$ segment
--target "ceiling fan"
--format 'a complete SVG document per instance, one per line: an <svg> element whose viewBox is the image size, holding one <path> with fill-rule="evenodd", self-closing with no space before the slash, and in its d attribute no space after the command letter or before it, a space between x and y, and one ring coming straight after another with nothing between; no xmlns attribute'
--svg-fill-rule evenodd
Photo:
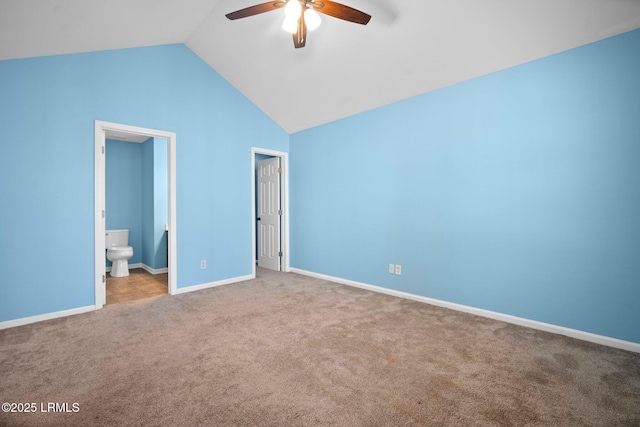
<svg viewBox="0 0 640 427"><path fill-rule="evenodd" d="M285 19L282 26L283 30L292 33L295 48L301 48L305 46L307 35L307 30L313 30L319 26L320 22L320 17L317 12L357 24L366 25L372 16L358 10L333 1L325 0L276 0L252 6L226 14L226 17L231 20L243 18L267 12L284 7L285 11Z"/></svg>

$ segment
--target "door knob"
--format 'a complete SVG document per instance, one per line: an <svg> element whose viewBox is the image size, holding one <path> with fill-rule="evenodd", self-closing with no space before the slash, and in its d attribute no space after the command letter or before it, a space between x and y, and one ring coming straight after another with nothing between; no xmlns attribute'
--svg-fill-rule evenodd
<svg viewBox="0 0 640 427"><path fill-rule="evenodd" d="M257 221L260 221L262 219L259 217L257 217Z"/></svg>

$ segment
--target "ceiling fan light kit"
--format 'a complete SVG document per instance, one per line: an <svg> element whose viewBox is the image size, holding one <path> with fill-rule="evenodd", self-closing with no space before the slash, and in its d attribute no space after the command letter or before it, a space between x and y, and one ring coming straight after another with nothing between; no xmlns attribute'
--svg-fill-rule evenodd
<svg viewBox="0 0 640 427"><path fill-rule="evenodd" d="M363 12L342 4L328 0L292 0L284 1L278 0L251 6L225 15L230 21L255 15L284 7L285 17L284 21L282 25L282 29L292 34L295 48L300 48L306 46L306 36L307 30L312 31L320 25L321 19L317 12L350 22L365 25L369 22L371 16Z"/></svg>
<svg viewBox="0 0 640 427"><path fill-rule="evenodd" d="M297 18L285 17L281 28L285 31L294 34L297 32L298 22Z"/></svg>
<svg viewBox="0 0 640 427"><path fill-rule="evenodd" d="M293 18L297 19L300 17L302 10L302 6L298 0L290 0L286 2L285 11L285 16L288 18Z"/></svg>
<svg viewBox="0 0 640 427"><path fill-rule="evenodd" d="M309 31L312 31L319 27L320 23L321 23L321 19L319 15L315 10L311 8L307 8L304 12L304 16L303 18Z"/></svg>

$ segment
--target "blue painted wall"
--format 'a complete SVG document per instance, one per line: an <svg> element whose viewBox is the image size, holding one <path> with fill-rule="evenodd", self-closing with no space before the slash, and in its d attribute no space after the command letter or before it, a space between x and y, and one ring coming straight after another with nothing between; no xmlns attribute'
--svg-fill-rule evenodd
<svg viewBox="0 0 640 427"><path fill-rule="evenodd" d="M168 140L161 138L152 138L153 144L153 232L153 251L152 256L147 265L155 269L161 269L168 267L167 258L167 235L165 226L168 224Z"/></svg>
<svg viewBox="0 0 640 427"><path fill-rule="evenodd" d="M167 140L162 138L150 138L142 144L143 158L142 174L143 178L143 208L142 263L154 269L167 268L167 242L165 230L165 225L168 221L168 187Z"/></svg>
<svg viewBox="0 0 640 427"><path fill-rule="evenodd" d="M177 136L177 210L178 288L252 274L250 146L255 146L288 152L289 137L284 131L184 45L168 45L155 47L0 61L0 126L3 136L0 142L0 272L0 321L94 305L94 120L101 120L175 132ZM199 268L202 259L208 260L206 271ZM64 254L64 261L52 255L53 251ZM74 268L60 268L62 262Z"/></svg>
<svg viewBox="0 0 640 427"><path fill-rule="evenodd" d="M290 143L291 177L291 263L293 267L640 343L640 31L635 31L292 135ZM388 263L402 264L403 276L387 274Z"/></svg>
<svg viewBox="0 0 640 427"><path fill-rule="evenodd" d="M143 162L143 148L142 144L111 140L106 140L105 160L105 198L106 212L105 223L106 229L129 229L129 245L133 247L134 254L128 263L132 264L141 263L143 256L143 200L144 195L142 166ZM106 265L110 266L111 262L106 259Z"/></svg>
<svg viewBox="0 0 640 427"><path fill-rule="evenodd" d="M138 252L141 252L141 262L146 265L153 268L153 264L155 256L154 231L155 226L154 221L154 177L154 138L149 138L141 144L142 157L141 160L141 175L142 185L140 198L141 204L142 226L141 230L142 234L141 239L142 245ZM107 204L107 216L109 213L109 208ZM134 253L136 252L134 247Z"/></svg>

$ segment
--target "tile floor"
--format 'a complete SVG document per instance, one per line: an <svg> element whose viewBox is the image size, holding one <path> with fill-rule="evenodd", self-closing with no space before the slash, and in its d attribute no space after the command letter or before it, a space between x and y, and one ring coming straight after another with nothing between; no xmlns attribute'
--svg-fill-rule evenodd
<svg viewBox="0 0 640 427"><path fill-rule="evenodd" d="M168 273L154 275L141 268L136 269L130 269L129 276L117 278L111 276L107 272L106 293L106 304L112 304L131 301L164 294L168 293Z"/></svg>

